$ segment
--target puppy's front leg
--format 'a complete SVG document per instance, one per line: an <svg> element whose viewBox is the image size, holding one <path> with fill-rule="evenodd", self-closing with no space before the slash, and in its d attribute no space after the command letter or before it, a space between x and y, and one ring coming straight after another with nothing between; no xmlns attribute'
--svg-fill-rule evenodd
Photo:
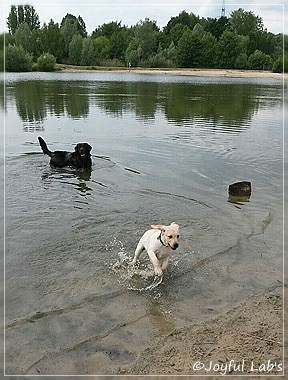
<svg viewBox="0 0 288 380"><path fill-rule="evenodd" d="M163 271L167 269L168 267L169 261L169 257L166 257L165 259L164 257L161 267Z"/></svg>
<svg viewBox="0 0 288 380"><path fill-rule="evenodd" d="M158 259L157 258L153 250L148 250L148 254L153 265L155 274L157 276L162 276L163 274L163 270L162 272L161 266Z"/></svg>
<svg viewBox="0 0 288 380"><path fill-rule="evenodd" d="M131 263L133 265L135 265L141 253L143 252L144 248L144 247L141 241L140 240L136 248L135 252L134 257Z"/></svg>

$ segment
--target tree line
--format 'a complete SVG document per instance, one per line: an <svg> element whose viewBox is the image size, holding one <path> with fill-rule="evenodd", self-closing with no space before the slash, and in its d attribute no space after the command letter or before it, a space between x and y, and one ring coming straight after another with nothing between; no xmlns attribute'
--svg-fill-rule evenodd
<svg viewBox="0 0 288 380"><path fill-rule="evenodd" d="M41 28L39 17L33 6L28 5L11 7L7 22L9 32L0 36L2 40L2 57L5 44L5 71L21 71L40 70L47 71L55 69L56 64L65 64L94 67L98 66L123 67L172 68L176 67L191 68L218 68L272 70L276 72L283 72L283 41L285 50L284 59L286 71L288 67L288 35L270 33L265 29L262 18L241 8L232 12L230 17L210 18L201 18L193 13L183 11L176 16L171 17L167 25L160 29L156 22L147 18L139 21L136 25L128 27L117 21L112 21L99 26L88 36L85 23L81 16L77 17L71 14L66 14L59 25L51 19L48 24L44 23Z"/></svg>

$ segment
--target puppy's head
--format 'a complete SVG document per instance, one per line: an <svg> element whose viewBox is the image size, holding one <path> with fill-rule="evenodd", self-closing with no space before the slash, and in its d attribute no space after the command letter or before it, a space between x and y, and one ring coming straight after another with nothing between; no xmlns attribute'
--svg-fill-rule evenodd
<svg viewBox="0 0 288 380"><path fill-rule="evenodd" d="M172 222L169 226L161 225L151 225L152 229L157 229L161 231L161 238L165 246L169 246L172 250L176 250L178 248L179 244L179 225L174 222Z"/></svg>
<svg viewBox="0 0 288 380"><path fill-rule="evenodd" d="M75 147L75 152L80 155L81 158L86 158L84 157L90 156L90 152L92 148L88 143L78 143Z"/></svg>

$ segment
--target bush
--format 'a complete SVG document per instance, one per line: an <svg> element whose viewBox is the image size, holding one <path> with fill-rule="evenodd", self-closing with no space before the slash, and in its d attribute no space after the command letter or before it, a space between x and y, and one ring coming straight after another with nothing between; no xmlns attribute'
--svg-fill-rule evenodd
<svg viewBox="0 0 288 380"><path fill-rule="evenodd" d="M55 71L56 59L52 54L48 53L44 53L40 55L37 60L37 66L36 66L39 71Z"/></svg>
<svg viewBox="0 0 288 380"><path fill-rule="evenodd" d="M278 58L274 63L272 67L272 71L276 73L282 73L283 71L283 60L280 58Z"/></svg>
<svg viewBox="0 0 288 380"><path fill-rule="evenodd" d="M287 73L288 71L288 52L285 52L284 55L284 72Z"/></svg>
<svg viewBox="0 0 288 380"><path fill-rule="evenodd" d="M4 50L0 49L0 72L3 72L4 70Z"/></svg>
<svg viewBox="0 0 288 380"><path fill-rule="evenodd" d="M272 64L272 60L271 56L264 53L261 51L257 50L251 54L248 59L248 65L249 69L256 70L267 70L271 69Z"/></svg>
<svg viewBox="0 0 288 380"><path fill-rule="evenodd" d="M5 61L5 67L6 71L17 72L22 72L31 71L32 69L32 55L25 51L23 47L21 45L19 46L14 45L10 45L6 48Z"/></svg>
<svg viewBox="0 0 288 380"><path fill-rule="evenodd" d="M240 55L236 58L235 63L235 68L238 69L243 69L247 68L247 55L244 53L240 53Z"/></svg>

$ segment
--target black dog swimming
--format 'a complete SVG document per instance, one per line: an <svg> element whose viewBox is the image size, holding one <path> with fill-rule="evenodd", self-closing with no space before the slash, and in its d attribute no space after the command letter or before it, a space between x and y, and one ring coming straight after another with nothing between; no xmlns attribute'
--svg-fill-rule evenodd
<svg viewBox="0 0 288 380"><path fill-rule="evenodd" d="M92 165L92 162L90 152L92 148L88 143L78 143L75 147L75 152L59 151L55 151L53 152L49 150L45 141L40 137L37 138L43 151L43 153L48 155L51 157L50 164L53 166L63 168L61 167L69 166L77 168L85 168L89 169Z"/></svg>

